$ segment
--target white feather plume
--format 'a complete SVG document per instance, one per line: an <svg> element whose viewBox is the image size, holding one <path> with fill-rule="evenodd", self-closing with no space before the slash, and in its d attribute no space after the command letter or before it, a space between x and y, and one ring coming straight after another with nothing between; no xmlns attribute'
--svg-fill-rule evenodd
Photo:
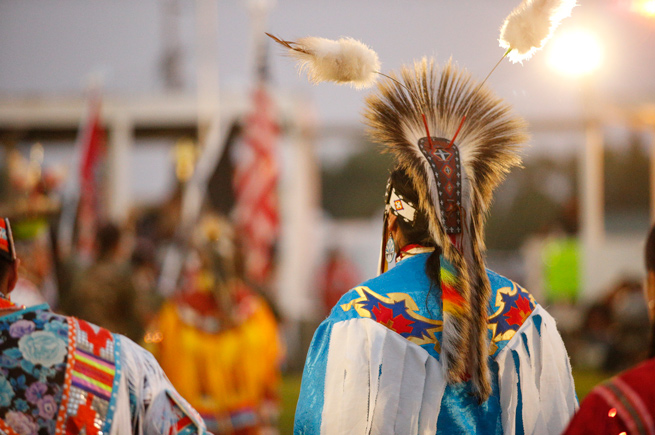
<svg viewBox="0 0 655 435"><path fill-rule="evenodd" d="M509 57L512 62L521 62L529 58L539 49L543 47L563 18L569 16L573 7L576 6L576 0L525 0L510 13L502 25L499 40L500 46L509 50Z"/></svg>
<svg viewBox="0 0 655 435"><path fill-rule="evenodd" d="M325 81L335 82L341 84L349 84L358 89L369 87L375 83L380 67L380 63L377 53L363 43L352 38L342 38L336 41L318 37L307 37L292 41L285 41L268 34L274 40L289 49L289 54L298 61L299 72L306 71L310 81L316 84Z"/></svg>

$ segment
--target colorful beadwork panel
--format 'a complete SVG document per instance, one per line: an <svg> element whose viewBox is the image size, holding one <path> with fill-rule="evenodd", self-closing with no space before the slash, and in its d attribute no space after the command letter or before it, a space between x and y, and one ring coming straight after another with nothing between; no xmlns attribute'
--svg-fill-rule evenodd
<svg viewBox="0 0 655 435"><path fill-rule="evenodd" d="M76 320L76 346L72 356L70 378L69 402L67 408L66 433L71 434L81 433L94 434L106 433L110 428L115 408L112 391L117 391L120 374L120 367L117 363L117 346L119 342L114 340L114 336L107 330L82 320Z"/></svg>
<svg viewBox="0 0 655 435"><path fill-rule="evenodd" d="M67 318L55 314L46 310L23 310L15 315L11 315L0 318L0 426L6 433L33 434L37 435L56 434L56 419L64 393L63 388L67 364L69 343Z"/></svg>

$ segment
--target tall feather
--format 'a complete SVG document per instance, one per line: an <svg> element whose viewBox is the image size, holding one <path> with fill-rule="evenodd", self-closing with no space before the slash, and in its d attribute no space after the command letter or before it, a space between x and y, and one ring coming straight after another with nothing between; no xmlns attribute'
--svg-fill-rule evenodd
<svg viewBox="0 0 655 435"><path fill-rule="evenodd" d="M510 13L502 25L500 33L500 46L508 50L510 60L516 63L530 58L535 52L543 47L563 18L568 17L576 4L576 0L524 0L521 4Z"/></svg>
<svg viewBox="0 0 655 435"><path fill-rule="evenodd" d="M340 84L348 84L358 89L369 87L374 84L380 69L380 63L377 53L363 43L352 38L342 38L336 41L317 37L307 37L292 41L283 40L267 33L275 41L289 50L288 54L297 60L299 72L306 71L310 81L316 84L325 81L334 82Z"/></svg>
<svg viewBox="0 0 655 435"><path fill-rule="evenodd" d="M449 62L440 70L433 61L425 58L411 66L402 67L399 79L392 73L390 79L378 83L377 92L368 97L365 115L371 138L394 155L400 167L408 173L419 195L419 208L428 216L432 237L442 248L444 261L441 266L443 311L442 359L449 382L458 382L470 375L479 400L485 400L491 393L488 365L487 309L491 291L484 267L484 218L491 204L493 191L513 166L520 165L519 146L527 140L525 123L511 112L511 107L474 80L468 73ZM462 167L462 205L466 213L461 253L452 243L443 226L440 212L437 179L427 159L419 148L418 141L426 135L423 122L424 113L432 136L451 139L462 125L455 145L459 148ZM468 122L461 124L461 120L466 111Z"/></svg>

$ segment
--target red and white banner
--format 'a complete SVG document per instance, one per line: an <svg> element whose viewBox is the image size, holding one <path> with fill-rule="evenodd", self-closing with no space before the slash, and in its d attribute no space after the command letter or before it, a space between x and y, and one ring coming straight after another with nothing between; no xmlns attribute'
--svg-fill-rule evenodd
<svg viewBox="0 0 655 435"><path fill-rule="evenodd" d="M277 111L271 98L264 85L260 84L253 94L253 106L251 114L246 118L244 126L243 143L240 144L235 165L234 184L236 205L234 217L243 247L245 273L247 278L258 285L267 286L272 270L274 245L278 236L279 224L278 197L277 187L279 171L277 157L277 145L280 131L277 119Z"/></svg>

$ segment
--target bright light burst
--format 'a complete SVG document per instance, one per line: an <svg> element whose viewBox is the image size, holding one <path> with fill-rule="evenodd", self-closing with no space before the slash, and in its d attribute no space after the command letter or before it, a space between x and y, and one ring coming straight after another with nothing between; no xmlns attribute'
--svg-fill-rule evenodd
<svg viewBox="0 0 655 435"><path fill-rule="evenodd" d="M572 76L584 76L589 74L596 70L602 62L603 54L602 48L596 36L584 30L573 30L568 32L563 32L555 39L550 43L548 60L551 66L556 70L564 74Z"/></svg>
<svg viewBox="0 0 655 435"><path fill-rule="evenodd" d="M632 4L632 9L638 13L645 16L650 17L655 17L655 0L635 0Z"/></svg>

